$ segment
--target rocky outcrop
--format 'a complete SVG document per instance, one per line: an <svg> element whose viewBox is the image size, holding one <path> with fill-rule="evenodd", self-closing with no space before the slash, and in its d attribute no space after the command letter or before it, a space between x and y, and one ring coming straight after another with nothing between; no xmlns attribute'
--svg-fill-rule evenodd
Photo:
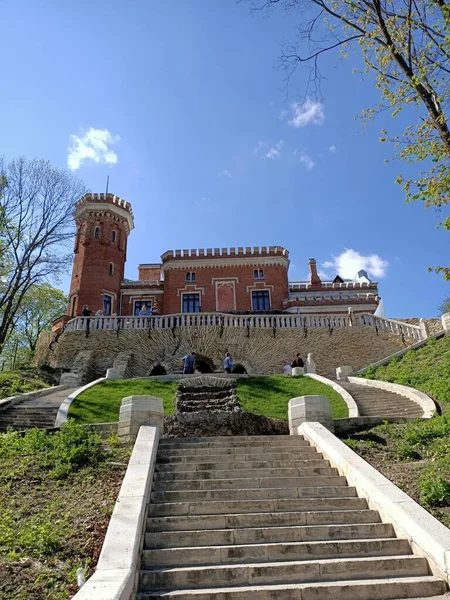
<svg viewBox="0 0 450 600"><path fill-rule="evenodd" d="M241 411L232 412L228 411L211 410L194 412L178 413L164 417L164 438L203 437L226 436L285 435L289 434L288 422Z"/></svg>

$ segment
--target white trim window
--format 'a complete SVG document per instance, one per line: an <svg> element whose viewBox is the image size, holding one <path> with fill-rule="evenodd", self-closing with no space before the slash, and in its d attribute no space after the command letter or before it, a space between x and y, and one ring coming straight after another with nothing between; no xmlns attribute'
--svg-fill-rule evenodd
<svg viewBox="0 0 450 600"><path fill-rule="evenodd" d="M200 293L195 293L187 292L181 294L181 313L199 313L201 308L200 301Z"/></svg>
<svg viewBox="0 0 450 600"><path fill-rule="evenodd" d="M270 298L270 294L269 290L260 289L262 290L256 290L252 291L252 310L257 311L269 311L271 305Z"/></svg>

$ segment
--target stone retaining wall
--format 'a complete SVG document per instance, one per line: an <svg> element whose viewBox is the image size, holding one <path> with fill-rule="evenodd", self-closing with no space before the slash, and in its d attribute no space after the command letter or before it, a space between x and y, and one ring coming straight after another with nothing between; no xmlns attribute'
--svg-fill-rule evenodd
<svg viewBox="0 0 450 600"><path fill-rule="evenodd" d="M112 367L117 356L121 353L134 353L133 360L128 362L126 370L128 376L147 376L158 363L169 373L179 372L182 366L182 357L192 350L209 359L221 371L223 358L226 352L230 352L234 362L243 364L248 373L268 374L281 373L284 360L291 360L298 351L305 358L309 352L313 352L318 374L334 378L336 366L350 364L357 370L405 347L400 337L377 331L369 327L300 330L296 329L279 329L275 331L264 329L250 329L248 337L247 329L208 327L169 330L154 330L149 334L143 330L113 332L105 331L91 331L88 338L84 332L65 332L49 357L49 361L52 366L64 369L71 369L75 358L82 350L92 350L95 358L95 376L104 375L107 368Z"/></svg>

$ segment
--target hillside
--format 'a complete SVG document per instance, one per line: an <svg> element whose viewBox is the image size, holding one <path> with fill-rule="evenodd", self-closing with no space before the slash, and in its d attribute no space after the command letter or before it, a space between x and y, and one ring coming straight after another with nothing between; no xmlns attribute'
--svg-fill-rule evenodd
<svg viewBox="0 0 450 600"><path fill-rule="evenodd" d="M409 386L420 390L427 394L437 402L442 410L442 416L437 415L428 420L419 420L406 424L384 424L366 431L355 434L344 440L348 445L395 483L446 525L450 525L450 336L430 341L422 348L410 351L401 358L392 360L388 365L368 370L365 376L371 379L379 379Z"/></svg>
<svg viewBox="0 0 450 600"><path fill-rule="evenodd" d="M387 365L366 371L365 377L371 379L379 379L413 387L427 394L441 406L443 412L450 410L450 337L446 336L437 340L430 339L425 346L417 350L411 350L399 359L394 359Z"/></svg>

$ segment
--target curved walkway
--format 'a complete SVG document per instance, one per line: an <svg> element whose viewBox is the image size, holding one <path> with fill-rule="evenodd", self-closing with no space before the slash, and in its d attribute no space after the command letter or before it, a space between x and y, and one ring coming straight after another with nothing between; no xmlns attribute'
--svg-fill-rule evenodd
<svg viewBox="0 0 450 600"><path fill-rule="evenodd" d="M377 417L403 417L418 418L423 417L424 413L420 405L406 397L391 391L376 388L372 388L354 383L339 381L338 383L353 397L358 407L360 416Z"/></svg>

